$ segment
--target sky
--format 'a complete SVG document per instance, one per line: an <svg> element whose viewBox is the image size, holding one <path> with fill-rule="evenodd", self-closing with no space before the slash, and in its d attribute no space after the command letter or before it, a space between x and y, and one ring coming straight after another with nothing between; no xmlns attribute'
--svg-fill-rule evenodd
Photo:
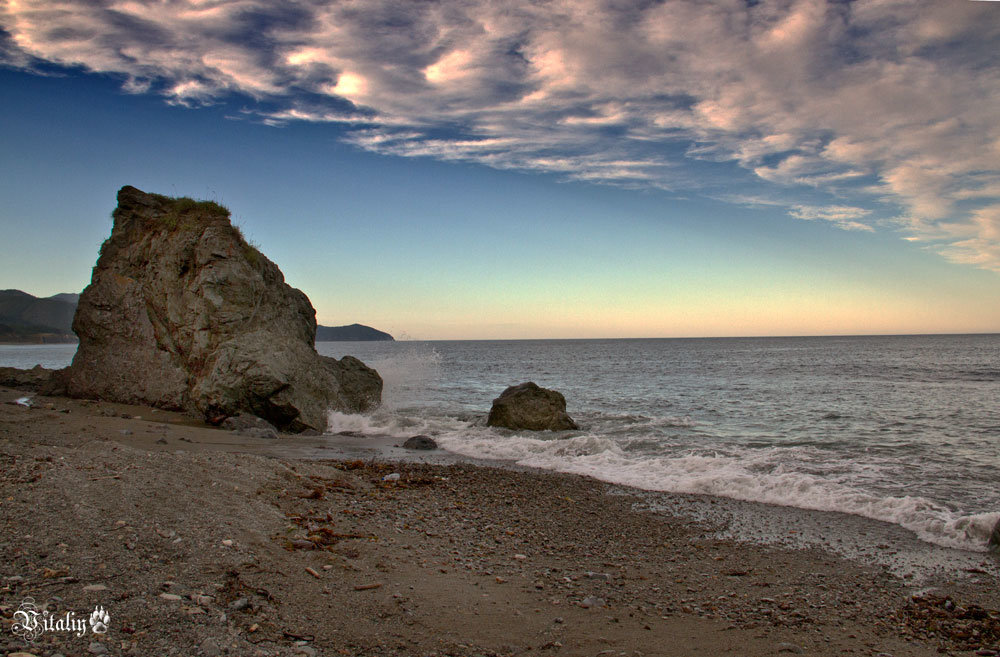
<svg viewBox="0 0 1000 657"><path fill-rule="evenodd" d="M1000 332L1000 2L965 0L504 0L344 0L0 0L0 286L44 296L86 287L120 187L219 201L231 210L235 222L312 302L322 325L362 323L411 339L654 337Z"/></svg>

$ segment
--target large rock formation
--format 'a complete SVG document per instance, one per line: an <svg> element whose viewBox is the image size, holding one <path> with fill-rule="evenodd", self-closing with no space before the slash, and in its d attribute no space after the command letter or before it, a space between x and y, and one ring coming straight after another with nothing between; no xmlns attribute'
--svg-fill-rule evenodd
<svg viewBox="0 0 1000 657"><path fill-rule="evenodd" d="M119 192L111 237L104 243L90 283L81 296L72 327L81 341L72 365L61 374L60 381L68 395L199 411L213 422L247 411L286 431L324 430L328 409L360 413L380 404L382 381L376 372L350 356L337 360L320 356L315 351L316 314L306 295L286 284L278 267L248 243L229 220L229 211L215 203L169 198L125 186Z"/></svg>
<svg viewBox="0 0 1000 657"><path fill-rule="evenodd" d="M532 382L528 382L509 387L494 401L486 425L519 430L548 430L557 431L578 429L578 426L566 412L566 400L560 392L543 388Z"/></svg>

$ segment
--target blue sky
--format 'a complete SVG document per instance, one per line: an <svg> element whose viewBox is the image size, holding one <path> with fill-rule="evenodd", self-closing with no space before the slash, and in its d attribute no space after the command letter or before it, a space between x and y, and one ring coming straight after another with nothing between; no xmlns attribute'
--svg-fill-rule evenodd
<svg viewBox="0 0 1000 657"><path fill-rule="evenodd" d="M217 200L231 209L236 222L312 301L321 324L364 323L410 338L627 337L1000 331L1000 62L1000 3L953 1L766 2L669 0L662 2L342 2L21 0L0 5L1 226L0 285L42 295L83 289L109 225L116 190L126 184L161 193Z"/></svg>

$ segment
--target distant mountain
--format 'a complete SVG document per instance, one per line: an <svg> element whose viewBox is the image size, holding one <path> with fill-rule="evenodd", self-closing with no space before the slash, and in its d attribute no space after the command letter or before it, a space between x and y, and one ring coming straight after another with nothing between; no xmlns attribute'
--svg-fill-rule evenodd
<svg viewBox="0 0 1000 657"><path fill-rule="evenodd" d="M77 339L71 328L79 295L64 293L45 298L39 298L19 290L0 290L0 342L32 343L53 342L73 342Z"/></svg>
<svg viewBox="0 0 1000 657"><path fill-rule="evenodd" d="M350 324L352 325L333 327L317 326L316 342L341 341L394 341L394 337L389 334L370 327L358 324Z"/></svg>

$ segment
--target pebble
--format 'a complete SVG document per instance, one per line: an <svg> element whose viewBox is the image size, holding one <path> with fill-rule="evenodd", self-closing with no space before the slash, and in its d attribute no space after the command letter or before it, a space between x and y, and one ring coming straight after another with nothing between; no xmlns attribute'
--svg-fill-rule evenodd
<svg viewBox="0 0 1000 657"><path fill-rule="evenodd" d="M160 444L163 445L167 444L167 443L166 439L161 437L156 442L156 444Z"/></svg>
<svg viewBox="0 0 1000 657"><path fill-rule="evenodd" d="M119 432L120 434L125 436L132 435L133 431L126 429L121 429Z"/></svg>
<svg viewBox="0 0 1000 657"><path fill-rule="evenodd" d="M514 554L512 559L519 560L526 560L527 556L523 554Z"/></svg>
<svg viewBox="0 0 1000 657"><path fill-rule="evenodd" d="M797 645L790 643L785 642L777 644L776 649L779 653L783 652L787 652L796 654L800 654L804 652L803 648Z"/></svg>
<svg viewBox="0 0 1000 657"><path fill-rule="evenodd" d="M88 652L92 654L99 655L103 655L108 653L107 647L103 644L99 642L91 642L88 648Z"/></svg>
<svg viewBox="0 0 1000 657"><path fill-rule="evenodd" d="M89 592L95 592L104 591L108 589L107 585L99 584L91 584L93 585L88 585L83 588L84 591Z"/></svg>
<svg viewBox="0 0 1000 657"><path fill-rule="evenodd" d="M315 649L309 646L302 646L297 648L296 649L296 655L303 655L307 657L314 657L318 654Z"/></svg>
<svg viewBox="0 0 1000 657"><path fill-rule="evenodd" d="M226 547L230 547L233 546L234 542L232 539L225 539L221 541L222 545Z"/></svg>
<svg viewBox="0 0 1000 657"><path fill-rule="evenodd" d="M236 611L239 611L247 609L251 606L249 600L244 597L235 600L229 604L229 608Z"/></svg>
<svg viewBox="0 0 1000 657"><path fill-rule="evenodd" d="M180 595L168 593L160 593L159 597L165 600L172 601L179 601L183 599Z"/></svg>
<svg viewBox="0 0 1000 657"><path fill-rule="evenodd" d="M200 645L201 650L206 657L217 657L221 654L221 650L215 639L210 637L204 640Z"/></svg>
<svg viewBox="0 0 1000 657"><path fill-rule="evenodd" d="M385 475L381 480L387 482L392 482L399 481L401 476L399 473L390 473L392 474Z"/></svg>
<svg viewBox="0 0 1000 657"><path fill-rule="evenodd" d="M592 596L588 596L582 600L580 604L583 608L587 609L592 608L603 608L606 604L605 600L602 598Z"/></svg>

